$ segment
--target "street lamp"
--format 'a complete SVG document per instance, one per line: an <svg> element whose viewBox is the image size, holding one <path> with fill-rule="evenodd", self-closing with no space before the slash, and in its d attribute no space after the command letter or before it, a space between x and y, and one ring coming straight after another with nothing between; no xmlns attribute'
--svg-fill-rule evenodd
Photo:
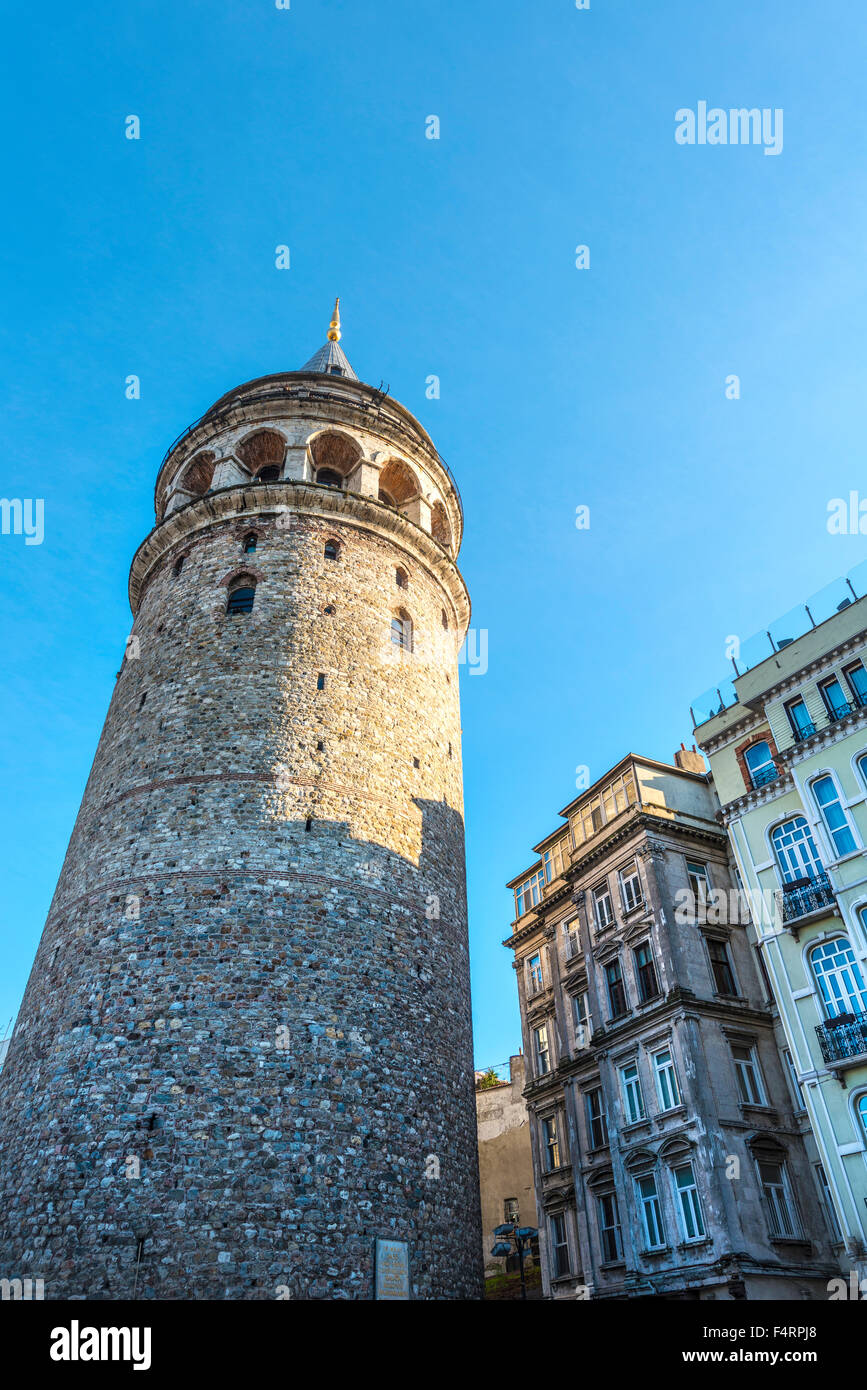
<svg viewBox="0 0 867 1390"><path fill-rule="evenodd" d="M525 1252L529 1247L533 1239L537 1238L539 1230L530 1226L517 1227L515 1223L504 1223L494 1229L493 1234L497 1240L491 1251L491 1255L498 1258L505 1258L517 1252L518 1257L521 1282L521 1296L525 1301L527 1297L524 1270L524 1262Z"/></svg>

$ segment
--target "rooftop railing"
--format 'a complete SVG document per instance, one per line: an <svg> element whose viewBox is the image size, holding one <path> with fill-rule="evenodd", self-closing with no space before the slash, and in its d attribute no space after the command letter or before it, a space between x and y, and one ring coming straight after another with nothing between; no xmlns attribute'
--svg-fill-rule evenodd
<svg viewBox="0 0 867 1390"><path fill-rule="evenodd" d="M757 633L740 644L737 655L730 658L734 673L695 699L691 706L694 727L698 726L738 702L734 683L737 678L787 647L795 641L867 594L867 559L843 577L835 580L775 621L764 631Z"/></svg>

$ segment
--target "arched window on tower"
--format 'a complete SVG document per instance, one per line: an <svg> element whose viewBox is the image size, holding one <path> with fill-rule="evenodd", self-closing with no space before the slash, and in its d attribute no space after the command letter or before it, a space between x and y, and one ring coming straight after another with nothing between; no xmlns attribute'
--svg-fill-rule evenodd
<svg viewBox="0 0 867 1390"><path fill-rule="evenodd" d="M256 476L256 481L264 483L269 482L280 481L281 469L274 465L267 465L258 472Z"/></svg>
<svg viewBox="0 0 867 1390"><path fill-rule="evenodd" d="M316 482L321 485L340 488L343 484L343 478L334 470L326 468L322 468L317 471L316 478Z"/></svg>
<svg viewBox="0 0 867 1390"><path fill-rule="evenodd" d="M226 611L227 615L248 614L253 610L256 585L249 577L242 577L229 592Z"/></svg>
<svg viewBox="0 0 867 1390"><path fill-rule="evenodd" d="M413 626L411 618L404 610L400 610L391 620L391 642L402 650L411 652L413 647Z"/></svg>
<svg viewBox="0 0 867 1390"><path fill-rule="evenodd" d="M338 561L340 556L340 546L338 542L334 540L329 540L325 542L324 551L324 558L331 561Z"/></svg>
<svg viewBox="0 0 867 1390"><path fill-rule="evenodd" d="M405 590L409 588L409 580L407 572L401 567L396 567L395 574L395 578L397 586Z"/></svg>
<svg viewBox="0 0 867 1390"><path fill-rule="evenodd" d="M251 532L244 538L243 545L243 553L248 554L255 553L257 546L257 537L255 533Z"/></svg>

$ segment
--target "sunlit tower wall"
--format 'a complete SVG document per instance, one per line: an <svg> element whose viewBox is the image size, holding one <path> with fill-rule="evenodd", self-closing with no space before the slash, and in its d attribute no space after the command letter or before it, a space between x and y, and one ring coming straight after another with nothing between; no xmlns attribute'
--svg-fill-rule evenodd
<svg viewBox="0 0 867 1390"><path fill-rule="evenodd" d="M480 1233L466 916L458 652L469 621L469 599L457 566L463 519L457 487L426 432L403 406L357 379L340 346L336 313L326 344L302 370L257 379L223 397L171 447L156 477L154 526L133 558L128 589L135 622L0 1080L0 1277L44 1277L46 1298L372 1299L376 1238L407 1242L412 1298L480 1297Z"/></svg>

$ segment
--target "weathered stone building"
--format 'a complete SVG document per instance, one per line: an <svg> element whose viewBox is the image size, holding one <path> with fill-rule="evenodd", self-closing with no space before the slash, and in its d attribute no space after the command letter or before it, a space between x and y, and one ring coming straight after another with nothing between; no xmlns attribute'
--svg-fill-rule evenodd
<svg viewBox="0 0 867 1390"><path fill-rule="evenodd" d="M513 1221L521 1226L537 1226L537 1219L529 1119L524 1092L526 1073L524 1055L512 1055L509 1060L509 1079L493 1085L477 1084L476 1095L482 1223L482 1250L486 1271L495 1272L506 1268L506 1259L490 1255L495 1242L494 1231L498 1225Z"/></svg>
<svg viewBox="0 0 867 1390"><path fill-rule="evenodd" d="M509 885L515 890L516 918L507 946L513 949L530 1078L525 1092L531 1117L545 1292L554 1298L790 1298L826 1296L827 1280L839 1272L777 1047L768 995L743 921L720 923L705 905L711 893L734 890L725 834L716 818L718 806L700 755L680 750L674 766L630 755L560 813L567 821L534 847L540 858Z"/></svg>
<svg viewBox="0 0 867 1390"><path fill-rule="evenodd" d="M0 1081L0 1275L45 1277L46 1298L372 1298L376 1238L406 1242L413 1298L476 1298L482 1290L465 891L458 655L470 604L456 563L463 521L458 489L426 432L404 407L357 379L340 347L336 313L327 343L302 370L257 379L223 396L168 452L155 483L156 524L133 558L129 587L134 626Z"/></svg>

